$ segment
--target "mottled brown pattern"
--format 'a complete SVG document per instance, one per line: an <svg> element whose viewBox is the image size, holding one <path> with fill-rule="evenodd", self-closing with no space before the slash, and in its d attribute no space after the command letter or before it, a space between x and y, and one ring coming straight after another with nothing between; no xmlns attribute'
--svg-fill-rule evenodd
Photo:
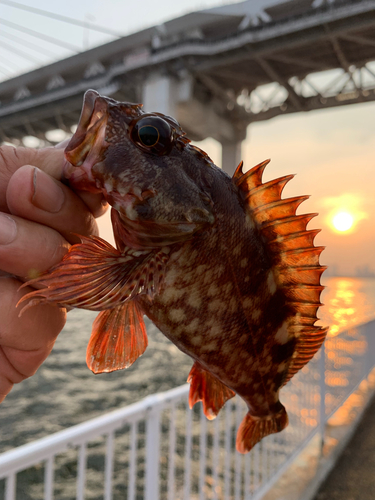
<svg viewBox="0 0 375 500"><path fill-rule="evenodd" d="M213 418L227 399L237 393L246 401L249 410L240 427L237 439L237 450L245 453L265 435L282 430L288 423L286 412L279 400L279 388L316 353L327 331L314 326L321 289L319 279L323 269L318 260L321 249L312 245L317 231L306 231L306 225L315 214L296 216L296 209L305 197L281 200L281 191L292 175L263 184L262 174L267 162L260 164L244 175L241 164L232 178L216 167L205 153L190 144L176 121L160 114L144 114L138 105L116 102L91 91L86 94L80 125L66 152L67 158L81 170L79 188L100 189L113 207L112 218L117 249L109 250L103 243L97 257L109 260L107 255L134 256L133 272L116 285L116 290L127 290L128 295L117 301L116 320L118 324L121 304L128 318L132 300L148 316L165 335L196 362L190 376L191 388L190 403L203 400L206 416ZM59 297L67 298L66 305L79 307L87 299L86 295L79 297L81 288L73 282L61 290L61 277L66 269L77 269L69 264L73 257L83 250L69 252L62 264L40 280L49 288L33 293L34 300L65 303ZM91 344L92 360L99 369L102 357ZM106 320L95 324L106 324L105 345L111 341L110 323ZM100 310L101 296L99 290L91 293L96 306ZM111 366L117 366L116 344L112 343L114 355ZM133 324L134 336L143 329ZM97 338L102 341L101 332L94 331ZM163 122L159 133L156 125ZM151 135L140 136L142 130ZM70 181L75 186L75 176Z"/></svg>
<svg viewBox="0 0 375 500"><path fill-rule="evenodd" d="M259 237L258 230L246 221L246 210L237 196L232 196L233 190L231 180L219 170L215 173L221 181L212 186L211 193L214 204L216 222L211 228L188 242L170 258L167 268L164 288L151 304L142 300L142 308L161 330L182 350L197 360L226 385L242 396L256 415L258 409L263 412L265 407L274 404L278 397L273 393L267 394L266 389L274 377L280 360L275 361L272 356L274 344L269 333L278 329L289 314L283 294L276 290L272 295L265 277L271 270L271 265ZM245 270L240 264L245 257L250 264ZM254 378L258 380L259 387L254 391L252 384ZM194 300L199 304L199 309L191 305ZM173 311L181 311L179 315L173 315Z"/></svg>

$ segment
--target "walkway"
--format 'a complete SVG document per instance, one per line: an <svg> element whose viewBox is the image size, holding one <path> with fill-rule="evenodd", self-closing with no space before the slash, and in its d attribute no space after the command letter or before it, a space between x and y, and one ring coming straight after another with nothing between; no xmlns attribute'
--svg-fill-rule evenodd
<svg viewBox="0 0 375 500"><path fill-rule="evenodd" d="M338 460L334 468L320 488L314 500L375 500L375 397L364 415L354 435Z"/></svg>

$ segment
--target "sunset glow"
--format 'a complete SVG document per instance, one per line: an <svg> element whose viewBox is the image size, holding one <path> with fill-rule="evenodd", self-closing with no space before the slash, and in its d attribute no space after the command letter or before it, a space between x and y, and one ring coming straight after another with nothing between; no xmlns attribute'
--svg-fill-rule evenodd
<svg viewBox="0 0 375 500"><path fill-rule="evenodd" d="M339 212L333 217L332 221L334 228L338 231L343 232L347 231L353 226L354 218L350 213L346 212Z"/></svg>
<svg viewBox="0 0 375 500"><path fill-rule="evenodd" d="M346 193L335 197L328 197L323 200L323 210L326 210L326 216L325 221L330 230L337 235L357 235L362 226L361 222L369 218L369 214L365 209L365 204L368 203L364 198L364 197L357 193Z"/></svg>

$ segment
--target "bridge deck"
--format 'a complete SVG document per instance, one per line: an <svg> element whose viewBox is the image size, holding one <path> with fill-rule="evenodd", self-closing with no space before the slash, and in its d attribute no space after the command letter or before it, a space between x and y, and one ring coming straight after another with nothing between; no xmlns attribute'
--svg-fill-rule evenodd
<svg viewBox="0 0 375 500"><path fill-rule="evenodd" d="M44 136L46 131L57 128L68 129L77 122L81 106L83 92L89 88L94 88L116 99L141 102L143 84L155 75L165 75L177 82L189 82L194 103L211 106L220 117L239 129L243 129L251 122L269 119L280 114L306 111L375 100L375 58L375 0L317 0L289 1L269 0L263 3L271 6L255 12L249 8L255 2L251 1L244 2L193 13L125 37L0 83L0 140L19 139L26 135ZM197 139L205 138L203 131L195 132L181 112L177 117L190 135Z"/></svg>

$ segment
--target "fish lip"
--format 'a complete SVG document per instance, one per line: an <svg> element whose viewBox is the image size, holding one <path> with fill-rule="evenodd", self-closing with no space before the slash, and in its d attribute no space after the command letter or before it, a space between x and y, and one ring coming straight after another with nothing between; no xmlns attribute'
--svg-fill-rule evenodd
<svg viewBox="0 0 375 500"><path fill-rule="evenodd" d="M108 108L109 104L107 99L101 96L95 90L90 90L85 93L83 107L77 129L64 151L65 157L68 162L72 166L64 172L65 176L77 187L87 190L92 190L96 183L92 173L92 167L102 159L103 152L106 147L105 135L108 118Z"/></svg>
<svg viewBox="0 0 375 500"><path fill-rule="evenodd" d="M124 125L128 128L135 119L143 114L141 110L141 104L125 103L119 102L111 98L100 95L96 90L88 90L85 94L81 114L77 128L71 139L66 147L64 152L68 165L64 170L64 176L70 180L76 188L88 190L98 189L95 177L92 171L92 167L103 160L105 151L110 145L111 139L108 135L107 125L108 121L120 114Z"/></svg>
<svg viewBox="0 0 375 500"><path fill-rule="evenodd" d="M67 159L71 164L76 165L80 158L77 158L77 149L82 145L86 138L89 129L93 126L95 122L93 119L95 113L97 119L100 119L103 114L107 113L108 109L108 102L95 91L93 90L88 90L85 94L81 114L77 128L71 139L65 149L65 155Z"/></svg>

